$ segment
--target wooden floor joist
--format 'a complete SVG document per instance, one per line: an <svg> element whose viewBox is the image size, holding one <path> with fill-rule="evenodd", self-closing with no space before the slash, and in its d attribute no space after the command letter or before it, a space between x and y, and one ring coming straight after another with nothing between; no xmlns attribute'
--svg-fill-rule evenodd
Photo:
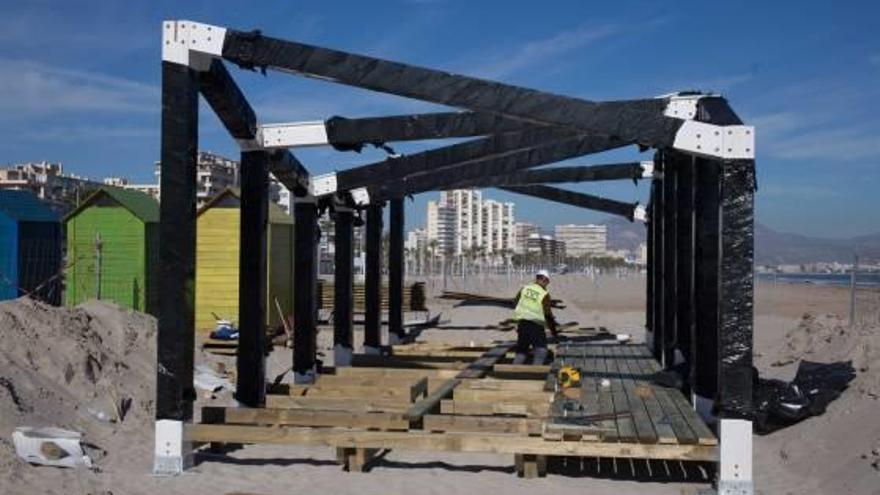
<svg viewBox="0 0 880 495"><path fill-rule="evenodd" d="M640 458L682 460L717 461L718 453L716 447L700 445L625 444L619 443L566 441L550 442L538 437L515 436L502 434L488 434L447 432L442 434L419 432L358 431L349 429L201 424L187 424L185 431L185 439L192 442L216 442L250 444L319 445L337 447L466 452L476 452L597 457Z"/></svg>
<svg viewBox="0 0 880 495"><path fill-rule="evenodd" d="M310 410L365 412L406 412L412 404L409 398L387 399L363 399L340 397L300 397L285 395L266 395L266 407L271 408L305 409Z"/></svg>
<svg viewBox="0 0 880 495"><path fill-rule="evenodd" d="M486 416L475 416L440 414L430 414L423 417L423 430L429 432L463 432L486 433L511 433L537 436L542 434L543 420L539 419Z"/></svg>
<svg viewBox="0 0 880 495"><path fill-rule="evenodd" d="M409 422L403 413L388 413L384 412L364 413L354 413L347 411L309 410L278 408L239 408L205 407L202 413L203 421L207 422L207 418L211 418L211 423L218 423L250 425L337 427L390 430L408 430Z"/></svg>

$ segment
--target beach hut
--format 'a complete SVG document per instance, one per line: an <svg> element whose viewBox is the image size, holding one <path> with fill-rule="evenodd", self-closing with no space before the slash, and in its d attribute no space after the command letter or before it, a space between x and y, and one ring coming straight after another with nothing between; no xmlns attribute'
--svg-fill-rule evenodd
<svg viewBox="0 0 880 495"><path fill-rule="evenodd" d="M216 317L237 322L239 303L239 273L240 193L238 189L227 189L213 198L199 210L197 218L196 263L196 329L203 333L213 328L216 322ZM267 230L267 295L266 322L269 328L280 327L282 323L278 308L287 316L292 312L293 300L293 227L292 217L284 212L279 205L269 202L269 222Z"/></svg>
<svg viewBox="0 0 880 495"><path fill-rule="evenodd" d="M61 299L60 280L59 272L61 263L62 243L60 216L30 191L10 190L0 190L0 300L12 299L29 294L48 303L58 305Z"/></svg>
<svg viewBox="0 0 880 495"><path fill-rule="evenodd" d="M67 247L66 272L67 276L66 301L67 305L75 305L90 299L108 300L127 308L156 315L159 203L150 196L140 192L112 187L102 187L86 198L83 203L66 217Z"/></svg>

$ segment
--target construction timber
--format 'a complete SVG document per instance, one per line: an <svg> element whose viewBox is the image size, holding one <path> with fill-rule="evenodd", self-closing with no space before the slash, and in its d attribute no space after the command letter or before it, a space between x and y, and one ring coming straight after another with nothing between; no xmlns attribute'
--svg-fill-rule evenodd
<svg viewBox="0 0 880 495"><path fill-rule="evenodd" d="M512 342L488 347L460 347L417 343L392 347L389 356L354 355L353 366L339 368L307 385L280 385L269 390L265 408L203 408L202 423L186 426L185 437L193 443L274 444L325 446L337 449L339 462L348 470L362 471L375 453L383 449L513 454L511 460L520 476L531 477L544 475L548 459L566 457L718 462L718 440L678 390L655 385L648 379L661 368L647 347L641 344L573 343L557 347L555 361L549 366L510 365ZM559 390L554 375L561 365L572 365L581 370L581 386Z"/></svg>

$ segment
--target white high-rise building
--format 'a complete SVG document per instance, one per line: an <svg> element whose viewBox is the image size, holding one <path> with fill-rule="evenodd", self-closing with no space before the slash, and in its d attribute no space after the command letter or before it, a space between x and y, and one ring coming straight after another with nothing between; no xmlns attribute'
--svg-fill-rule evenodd
<svg viewBox="0 0 880 495"><path fill-rule="evenodd" d="M493 200L483 200L482 205L482 245L487 255L496 256L512 253L516 246L514 210L514 203L504 203Z"/></svg>
<svg viewBox="0 0 880 495"><path fill-rule="evenodd" d="M527 250L526 248L528 238L533 234L540 234L540 230L536 224L523 222L518 222L514 224L514 252L518 254L525 254Z"/></svg>
<svg viewBox="0 0 880 495"><path fill-rule="evenodd" d="M428 201L427 209L426 236L429 246L433 241L436 255L447 254L454 254L456 239L456 232L455 209L445 204L434 201Z"/></svg>
<svg viewBox="0 0 880 495"><path fill-rule="evenodd" d="M556 225L554 233L556 239L565 243L565 248L567 256L576 257L587 255L602 255L606 253L607 247L607 227L604 225L589 224L583 225L567 224L569 225Z"/></svg>
<svg viewBox="0 0 880 495"><path fill-rule="evenodd" d="M482 246L483 227L482 222L483 218L481 209L482 201L481 191L476 189L459 189L441 192L440 204L453 208L455 225L454 230L455 236L454 255L460 256L471 250Z"/></svg>

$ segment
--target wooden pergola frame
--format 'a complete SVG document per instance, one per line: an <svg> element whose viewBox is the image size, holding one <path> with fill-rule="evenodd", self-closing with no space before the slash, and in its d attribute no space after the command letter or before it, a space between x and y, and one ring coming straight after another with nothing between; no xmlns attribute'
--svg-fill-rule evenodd
<svg viewBox="0 0 880 495"><path fill-rule="evenodd" d="M743 124L724 99L716 95L683 93L639 100L595 102L265 36L188 21L163 22L161 162L160 289L156 420L186 422L193 417L193 389L196 156L198 145L198 94L202 94L241 149L241 262L237 400L255 408L265 403L265 267L267 179L270 172L294 193L296 281L293 368L298 382L310 382L320 370L316 369L317 212L326 203L336 208L335 342L338 366L351 357L353 327L351 306L352 218L355 209L367 210L367 241L365 345L376 351L380 345L380 251L383 203L390 200L389 327L392 345L405 336L402 317L404 195L452 188L498 186L509 191L647 221L648 231L647 337L656 357L665 366L688 363L689 391L696 401L710 401L721 415L735 417L750 411L752 382L754 129ZM464 109L458 112L351 119L332 117L323 122L261 124L223 61L248 69L275 70ZM313 177L289 150L301 146L331 146L341 151L358 149L366 143L475 136L465 142ZM647 212L638 205L564 190L542 184L592 180L635 179L651 176L652 186ZM536 166L631 145L656 150L650 172L641 164L532 170Z"/></svg>

